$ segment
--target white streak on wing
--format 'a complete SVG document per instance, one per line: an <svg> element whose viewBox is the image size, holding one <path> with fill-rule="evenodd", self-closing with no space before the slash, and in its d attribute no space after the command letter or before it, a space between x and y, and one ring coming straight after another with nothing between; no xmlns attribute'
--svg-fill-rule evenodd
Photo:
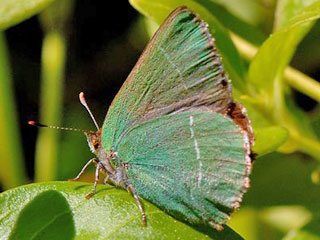
<svg viewBox="0 0 320 240"><path fill-rule="evenodd" d="M174 68L177 72L179 76L179 78L184 88L185 89L187 90L188 89L185 82L181 72L177 65L172 61L171 60L170 56L163 48L159 47L159 49L163 54L167 60Z"/></svg>
<svg viewBox="0 0 320 240"><path fill-rule="evenodd" d="M191 134L191 138L194 138L194 132L192 127L193 125L193 116L190 116L189 119L190 130Z"/></svg>
<svg viewBox="0 0 320 240"><path fill-rule="evenodd" d="M198 142L194 135L194 131L192 127L193 127L193 116L189 116L189 124L190 126L191 138L195 139L194 140L194 145L196 153L196 159L199 160L198 177L198 187L199 187L202 180L202 163L200 159L201 158L200 151L198 144Z"/></svg>

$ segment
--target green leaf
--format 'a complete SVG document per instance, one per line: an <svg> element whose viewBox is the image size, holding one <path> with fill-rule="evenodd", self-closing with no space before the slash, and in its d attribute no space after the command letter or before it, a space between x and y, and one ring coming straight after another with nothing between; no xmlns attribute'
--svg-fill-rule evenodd
<svg viewBox="0 0 320 240"><path fill-rule="evenodd" d="M275 94L276 88L282 86L274 86L276 85L282 84L282 77L284 69L288 64L295 50L297 45L310 28L310 24L303 24L305 25L300 24L292 25L275 33L263 44L250 64L248 82L255 91L255 94L261 98L265 98L264 100L266 105L270 105L276 101L272 99Z"/></svg>
<svg viewBox="0 0 320 240"><path fill-rule="evenodd" d="M222 25L236 34L256 45L260 45L266 38L265 34L257 27L248 23L235 15L231 12L226 8L228 7L235 11L234 4L222 2L218 4L220 1L216 0L210 0L212 1L204 0L193 0L203 6L213 14ZM237 2L243 2L242 0ZM249 4L251 3L246 3Z"/></svg>
<svg viewBox="0 0 320 240"><path fill-rule="evenodd" d="M289 154L271 153L257 159L254 163L253 171L251 175L251 186L248 192L244 197L243 204L239 211L234 214L229 223L231 227L246 239L259 240L281 239L286 235L287 237L295 235L301 231L307 232L316 236L320 236L319 228L320 188L318 184L314 184L311 180L311 174L318 165L318 162L303 154ZM303 237L297 238L296 239L304 239Z"/></svg>
<svg viewBox="0 0 320 240"><path fill-rule="evenodd" d="M266 7L258 1L246 0L236 0L238 1L230 0L210 0L207 2L214 2L220 4L225 7L228 11L240 19L252 25L257 25L263 21L265 20L265 15L267 14L268 8L264 8Z"/></svg>
<svg viewBox="0 0 320 240"><path fill-rule="evenodd" d="M252 126L254 130L255 141L253 147L253 152L258 154L258 158L262 156L273 151L278 150L279 147L285 143L288 138L288 132L285 128L278 125L274 125L264 114L256 99L243 94L240 98L242 103L245 104L246 109L250 118L252 122Z"/></svg>
<svg viewBox="0 0 320 240"><path fill-rule="evenodd" d="M319 186L311 182L311 175L314 169L318 166L318 162L309 158L305 155L299 154L289 154L271 153L258 159L255 163L251 177L251 188L244 197L243 206L248 206L260 209L265 207L284 206L295 206L300 205L316 214L320 208L320 200L319 202L320 190Z"/></svg>
<svg viewBox="0 0 320 240"><path fill-rule="evenodd" d="M298 1L294 0L279 0L278 2L277 0L277 5L275 14L274 29L278 29L285 25L290 19L298 14L301 10L302 9L311 4L318 1L319 0L302 0Z"/></svg>
<svg viewBox="0 0 320 240"><path fill-rule="evenodd" d="M4 30L29 18L34 15L38 13L50 4L53 0L0 0L0 30Z"/></svg>
<svg viewBox="0 0 320 240"><path fill-rule="evenodd" d="M319 216L315 218L305 226L302 229L296 230L289 232L283 240L302 240L300 239L307 240L320 240L320 232L319 223L320 219Z"/></svg>
<svg viewBox="0 0 320 240"><path fill-rule="evenodd" d="M297 15L288 22L285 27L276 32L272 35L268 39L259 50L250 65L249 72L249 77L248 81L256 91L262 96L267 96L269 97L274 94L276 81L281 82L284 69L288 64L296 49L297 45L309 30L314 20L320 17L320 2L318 2L306 8L301 13ZM270 101L273 99L267 99L264 101Z"/></svg>
<svg viewBox="0 0 320 240"><path fill-rule="evenodd" d="M259 128L255 128L255 132L254 130L256 140L252 151L258 153L259 157L268 153L272 152L276 150L287 140L288 136L288 132L285 128L278 126L268 126L270 127Z"/></svg>
<svg viewBox="0 0 320 240"><path fill-rule="evenodd" d="M113 187L106 187L102 185L98 185L97 193L89 200L85 199L84 195L91 190L92 184L68 182L47 182L27 185L10 190L0 194L0 236L6 239L22 239L26 240L31 239L57 239L61 240L75 239L79 240L84 239L88 240L93 239L176 239L180 237L182 239L243 239L226 226L222 232L218 232L208 227L193 227L178 221L167 215L146 201L143 202L147 217L147 227L142 227L141 217L140 213L133 197L128 193L123 190L117 189Z"/></svg>
<svg viewBox="0 0 320 240"><path fill-rule="evenodd" d="M290 140L282 151L291 152L289 151L299 150L318 158L320 153L320 143L316 141L311 127L304 118L306 117L296 108L287 95L287 89L283 79L283 73L285 68L288 64L298 44L309 30L315 19L320 18L320 3L319 1L305 8L297 15L290 19L287 24L272 35L262 46L251 63L249 69L249 77L248 82L250 89L250 95L255 98L261 103L261 110L268 117L270 121L286 128L290 134Z"/></svg>
<svg viewBox="0 0 320 240"><path fill-rule="evenodd" d="M261 211L260 212L260 216L262 220L271 226L275 228L284 232L290 231L291 229L295 229L300 228L310 221L312 217L312 214L305 207L297 205L293 205L291 206L275 206L266 208Z"/></svg>
<svg viewBox="0 0 320 240"><path fill-rule="evenodd" d="M216 18L213 13L209 11L202 5L192 0L155 0L151 1L147 0L130 0L131 5L134 7L144 15L150 18L159 24L177 7L183 5L187 6L200 16L205 22L209 24L209 28L212 35L215 39L217 48L223 57L222 62L228 74L232 80L233 84L238 90L243 91L245 87L243 81L245 73L244 67L236 48L231 40L227 31L223 26Z"/></svg>

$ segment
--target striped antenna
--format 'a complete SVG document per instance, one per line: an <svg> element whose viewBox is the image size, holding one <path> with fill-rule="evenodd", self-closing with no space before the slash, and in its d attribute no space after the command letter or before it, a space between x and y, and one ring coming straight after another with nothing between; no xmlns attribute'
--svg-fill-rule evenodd
<svg viewBox="0 0 320 240"><path fill-rule="evenodd" d="M51 125L47 125L43 124L33 121L29 121L28 124L31 125L38 127L50 128L54 129L63 130L72 131L76 131L85 133L89 133L92 131L88 131L80 129L73 128L61 127Z"/></svg>
<svg viewBox="0 0 320 240"><path fill-rule="evenodd" d="M80 92L79 97L79 99L81 103L86 109L90 115L90 116L94 123L98 131L100 129L99 125L97 123L90 109L89 110L89 106L88 106L84 96L84 93L82 92Z"/></svg>

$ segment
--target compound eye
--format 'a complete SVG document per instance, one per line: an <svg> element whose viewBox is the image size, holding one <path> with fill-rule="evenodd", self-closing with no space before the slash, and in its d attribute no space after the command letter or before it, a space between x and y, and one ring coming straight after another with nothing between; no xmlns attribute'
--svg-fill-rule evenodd
<svg viewBox="0 0 320 240"><path fill-rule="evenodd" d="M99 143L95 138L93 139L92 140L92 145L95 150L99 147Z"/></svg>
<svg viewBox="0 0 320 240"><path fill-rule="evenodd" d="M111 151L110 156L112 159L116 159L117 157L117 152L115 152Z"/></svg>
<svg viewBox="0 0 320 240"><path fill-rule="evenodd" d="M98 141L97 143L96 141L93 145L95 149L98 149L99 145Z"/></svg>

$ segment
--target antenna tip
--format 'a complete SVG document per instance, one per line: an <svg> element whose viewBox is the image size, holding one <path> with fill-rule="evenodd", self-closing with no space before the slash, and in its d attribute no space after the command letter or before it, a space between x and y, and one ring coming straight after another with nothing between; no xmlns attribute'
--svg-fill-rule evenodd
<svg viewBox="0 0 320 240"><path fill-rule="evenodd" d="M82 105L85 107L93 121L98 130L99 130L99 127L92 113L89 108L89 107L86 102L85 97L83 92L80 92L79 95L79 99Z"/></svg>
<svg viewBox="0 0 320 240"><path fill-rule="evenodd" d="M28 124L31 125L36 125L36 122L34 121L28 121Z"/></svg>
<svg viewBox="0 0 320 240"><path fill-rule="evenodd" d="M83 92L80 92L79 95L79 99L81 103L81 104L86 105L86 102L85 97Z"/></svg>
<svg viewBox="0 0 320 240"><path fill-rule="evenodd" d="M49 126L33 121L28 121L28 124L31 125L38 127L47 127Z"/></svg>

